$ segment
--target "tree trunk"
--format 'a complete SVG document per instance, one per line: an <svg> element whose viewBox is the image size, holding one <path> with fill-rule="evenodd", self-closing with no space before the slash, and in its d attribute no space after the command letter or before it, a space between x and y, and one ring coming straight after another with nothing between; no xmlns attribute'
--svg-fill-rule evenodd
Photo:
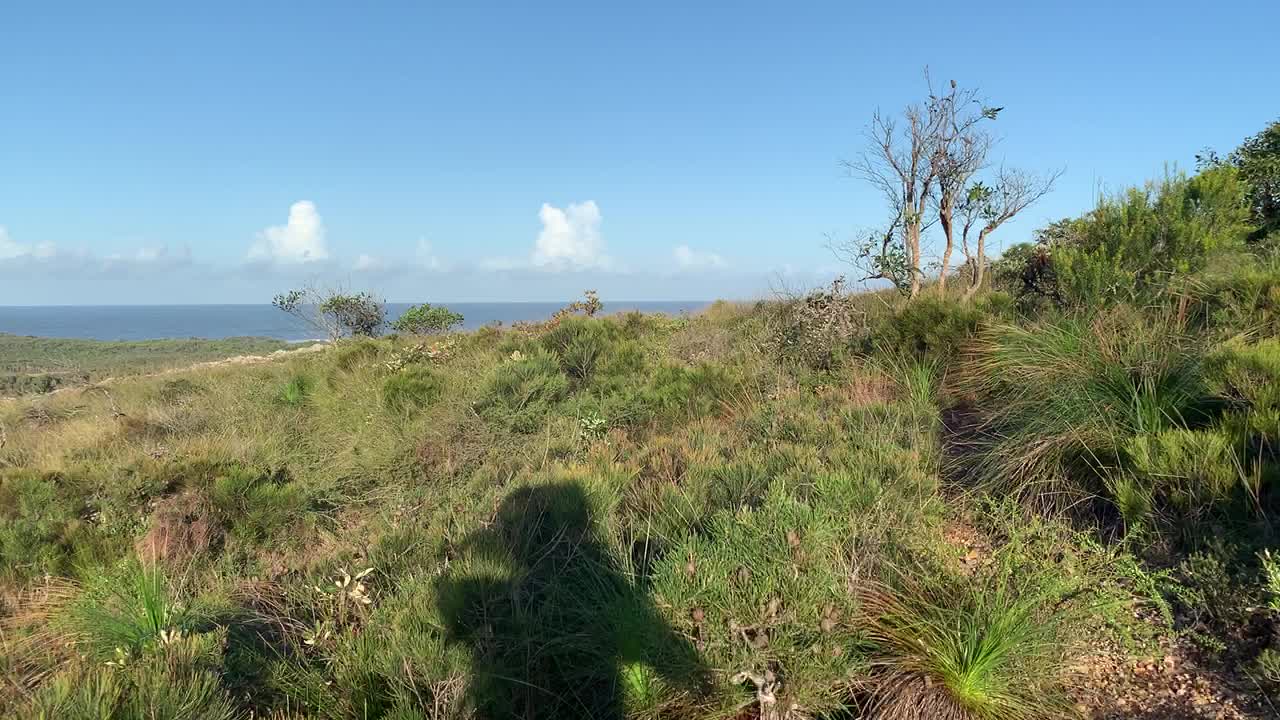
<svg viewBox="0 0 1280 720"><path fill-rule="evenodd" d="M986 263L985 258L985 238L993 228L989 225L981 230L977 239L972 280L963 297L964 301L968 302L974 297L981 287L984 280Z"/></svg>
<svg viewBox="0 0 1280 720"><path fill-rule="evenodd" d="M941 260L938 286L940 295L945 298L950 259L953 251L953 229L951 211L944 203L939 212L939 220L944 232L945 240L945 245Z"/></svg>
<svg viewBox="0 0 1280 720"><path fill-rule="evenodd" d="M914 299L918 296L920 289L920 230L918 220L910 229L908 236L908 247L907 270L910 274L909 287L909 299Z"/></svg>

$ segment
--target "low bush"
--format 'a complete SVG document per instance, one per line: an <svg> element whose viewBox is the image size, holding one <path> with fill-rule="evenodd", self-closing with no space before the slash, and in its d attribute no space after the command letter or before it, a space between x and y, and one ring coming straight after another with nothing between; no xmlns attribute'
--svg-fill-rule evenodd
<svg viewBox="0 0 1280 720"><path fill-rule="evenodd" d="M907 353L918 358L946 362L960 352L964 343L974 335L988 316L985 303L991 302L985 298L974 304L963 304L933 295L925 295L905 304L879 326L873 336L877 345L897 353Z"/></svg>
<svg viewBox="0 0 1280 720"><path fill-rule="evenodd" d="M384 406L393 413L404 414L418 411L428 406L439 398L444 388L444 383L434 370L424 367L411 367L394 374L384 380L381 391Z"/></svg>
<svg viewBox="0 0 1280 720"><path fill-rule="evenodd" d="M569 381L562 372L556 357L546 352L536 351L526 355L516 350L513 357L498 365L491 373L475 405L477 412L487 420L520 433L532 432L541 426L546 417L569 392Z"/></svg>
<svg viewBox="0 0 1280 720"><path fill-rule="evenodd" d="M861 307L863 300L847 291L844 278L838 278L828 287L785 302L776 309L769 328L769 342L773 353L782 362L816 370L830 370L838 366L854 344L867 334L867 312Z"/></svg>
<svg viewBox="0 0 1280 720"><path fill-rule="evenodd" d="M173 720L234 720L242 715L221 682L221 648L225 639L219 632L197 635L176 635L161 645L150 647L133 658L112 660L108 666L75 664L64 669L44 683L21 708L21 716L40 720L106 718L167 718Z"/></svg>
<svg viewBox="0 0 1280 720"><path fill-rule="evenodd" d="M268 539L304 517L310 505L310 500L305 490L282 473L266 474L246 468L230 467L216 477L209 488L209 499L224 524L229 528L232 535L250 542L260 542Z"/></svg>
<svg viewBox="0 0 1280 720"><path fill-rule="evenodd" d="M366 337L358 337L339 343L332 352L332 363L335 368L343 372L349 372L366 365L378 357L381 352L382 347L377 340Z"/></svg>
<svg viewBox="0 0 1280 720"><path fill-rule="evenodd" d="M598 365L611 354L618 341L619 327L609 320L575 316L566 316L542 336L539 343L542 348L556 357L562 370L574 381L581 384L590 381Z"/></svg>
<svg viewBox="0 0 1280 720"><path fill-rule="evenodd" d="M1050 295L1073 307L1088 307L1100 303L1142 300L1163 289L1174 275L1202 271L1214 255L1242 247L1251 229L1243 188L1236 170L1222 165L1189 177L1174 173L1144 188L1133 188L1116 196L1101 199L1095 209L1079 218L1054 224L1041 238L1052 266L1051 273L1041 273L1041 279L1054 283ZM1031 254L1027 260L1040 263L1039 254Z"/></svg>
<svg viewBox="0 0 1280 720"><path fill-rule="evenodd" d="M435 334L447 332L454 329L462 324L464 319L462 315L450 310L444 306L423 304L408 308L393 324L393 329L400 333L413 334Z"/></svg>

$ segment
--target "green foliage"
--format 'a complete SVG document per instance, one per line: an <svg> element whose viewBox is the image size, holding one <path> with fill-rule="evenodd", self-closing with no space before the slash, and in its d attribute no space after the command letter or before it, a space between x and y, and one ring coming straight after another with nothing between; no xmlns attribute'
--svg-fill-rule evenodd
<svg viewBox="0 0 1280 720"><path fill-rule="evenodd" d="M917 358L947 361L958 354L966 341L974 335L987 316L986 299L977 304L962 304L946 298L930 295L918 298L906 303L886 321L877 338L877 344L893 352L909 354Z"/></svg>
<svg viewBox="0 0 1280 720"><path fill-rule="evenodd" d="M104 660L113 659L125 661L152 646L169 642L183 633L196 629L201 620L176 598L169 580L158 565L132 562L126 565L120 577L111 579L98 587L90 587L73 611L72 621L84 647Z"/></svg>
<svg viewBox="0 0 1280 720"><path fill-rule="evenodd" d="M1262 572L1262 588L1269 608L1280 613L1280 558L1276 557L1267 549L1258 554Z"/></svg>
<svg viewBox="0 0 1280 720"><path fill-rule="evenodd" d="M608 320L574 316L566 316L540 339L539 345L558 359L561 369L572 379L579 383L590 381L597 366L610 352L618 341L618 326Z"/></svg>
<svg viewBox="0 0 1280 720"><path fill-rule="evenodd" d="M675 421L705 416L720 410L737 386L737 381L723 368L705 363L693 368L674 366L664 366L657 369L650 382L641 388L636 398L641 418L660 418L670 421Z"/></svg>
<svg viewBox="0 0 1280 720"><path fill-rule="evenodd" d="M334 367L343 372L351 372L368 364L381 353L382 347L376 339L361 337L345 341L339 344L333 352L332 359Z"/></svg>
<svg viewBox="0 0 1280 720"><path fill-rule="evenodd" d="M1090 321L1066 320L1030 328L999 326L985 332L976 345L977 353L962 375L963 390L973 393L986 415L983 435L977 439L979 452L961 461L991 484L1033 493L1045 499L1054 496L1076 498L1104 490L1102 479L1128 461L1131 451L1156 447L1138 436L1158 437L1165 431L1187 429L1204 421L1212 403L1202 347L1161 324L1123 314L1112 314ZM1167 443L1184 436L1168 435Z"/></svg>
<svg viewBox="0 0 1280 720"><path fill-rule="evenodd" d="M1280 121L1274 121L1259 133L1246 139L1230 156L1230 162L1238 171L1241 178L1248 188L1248 203L1254 223L1258 226L1254 239L1261 239L1268 233L1280 230Z"/></svg>
<svg viewBox="0 0 1280 720"><path fill-rule="evenodd" d="M562 372L555 356L541 350L525 355L517 351L516 355L493 369L475 405L477 412L487 420L521 433L530 433L540 428L546 417L569 393L569 381Z"/></svg>
<svg viewBox="0 0 1280 720"><path fill-rule="evenodd" d="M79 566L91 567L116 557L119 551L111 547L103 527L92 520L96 510L89 494L76 479L55 475L43 475L21 470L0 470L0 576L12 578L30 578L42 575L75 575Z"/></svg>
<svg viewBox="0 0 1280 720"><path fill-rule="evenodd" d="M1183 294L1191 300L1190 316L1205 332L1228 336L1241 333L1256 333L1266 336L1280 335L1280 255L1273 252L1261 258L1246 254L1225 255L1217 265L1188 284Z"/></svg>
<svg viewBox="0 0 1280 720"><path fill-rule="evenodd" d="M843 565L840 554L842 527L822 504L799 502L784 484L763 478L756 502L745 506L737 502L722 503L704 532L688 536L665 555L655 571L655 595L674 606L684 632L699 638L717 666L741 668L762 674L773 667L787 676L786 698L809 712L819 713L840 707L841 678L864 667L851 597L839 590Z"/></svg>
<svg viewBox="0 0 1280 720"><path fill-rule="evenodd" d="M46 393L61 387L81 384L106 378L146 374L200 362L214 361L241 355L260 355L294 346L289 343L266 338L245 338L126 341L106 341L16 336L0 333L0 395L17 395Z"/></svg>
<svg viewBox="0 0 1280 720"><path fill-rule="evenodd" d="M1067 643L1063 603L1073 588L1059 574L1025 568L998 567L983 578L948 578L921 568L897 580L898 587L863 592L862 609L873 651L875 717L890 720L918 717L925 708L930 718L1021 720L1068 712L1061 674Z"/></svg>
<svg viewBox="0 0 1280 720"><path fill-rule="evenodd" d="M336 290L325 290L309 287L276 295L272 302L273 306L305 322L317 330L324 332L331 341L348 336L376 337L386 324L385 302L367 292L349 293Z"/></svg>
<svg viewBox="0 0 1280 720"><path fill-rule="evenodd" d="M233 534L252 543L271 538L303 517L311 504L305 490L282 474L266 474L247 468L229 467L214 479L209 489L209 499L223 523L230 527Z"/></svg>
<svg viewBox="0 0 1280 720"><path fill-rule="evenodd" d="M1116 196L1100 198L1097 208L1077 219L1055 224L1040 240L1047 246L1052 265L1053 296L1068 305L1085 307L1101 302L1121 302L1142 299L1166 286L1172 277L1203 270L1213 255L1241 248L1250 229L1243 187L1236 171L1228 166L1208 169L1195 176L1170 175L1141 189L1132 188ZM1029 262L1042 262L1040 254L1028 255ZM1050 279L1041 272L1042 282Z"/></svg>
<svg viewBox="0 0 1280 720"><path fill-rule="evenodd" d="M1180 510L1192 512L1230 496L1240 483L1242 474L1232 437L1217 429L1191 430L1178 428L1134 437L1127 445L1127 458L1134 471L1141 475L1153 492L1165 497Z"/></svg>
<svg viewBox="0 0 1280 720"><path fill-rule="evenodd" d="M292 407L300 407L307 403L314 385L308 375L298 374L293 376L282 385L276 394L276 398L279 403Z"/></svg>
<svg viewBox="0 0 1280 720"><path fill-rule="evenodd" d="M602 311L604 306L600 300L596 290L586 290L583 294L583 299L574 301L570 303L553 314L551 321L554 324L572 315L579 313L588 317L594 317Z"/></svg>
<svg viewBox="0 0 1280 720"><path fill-rule="evenodd" d="M52 720L232 720L241 716L234 702L220 683L221 645L225 638L219 632L188 636L176 635L162 644L151 646L134 657L119 656L107 665L73 666L56 675L40 688L22 710L22 717Z"/></svg>
<svg viewBox="0 0 1280 720"><path fill-rule="evenodd" d="M384 406L391 412L403 414L421 410L437 400L443 391L444 383L434 370L424 367L411 367L387 377L382 386L382 397Z"/></svg>
<svg viewBox="0 0 1280 720"><path fill-rule="evenodd" d="M383 303L368 293L361 292L353 294L334 294L322 300L316 307L321 314L329 317L335 326L354 336L377 336L385 323L385 308Z"/></svg>
<svg viewBox="0 0 1280 720"><path fill-rule="evenodd" d="M408 308L394 323L393 327L397 332L411 334L434 334L448 332L461 325L464 320L463 316L440 305L435 306L426 303Z"/></svg>

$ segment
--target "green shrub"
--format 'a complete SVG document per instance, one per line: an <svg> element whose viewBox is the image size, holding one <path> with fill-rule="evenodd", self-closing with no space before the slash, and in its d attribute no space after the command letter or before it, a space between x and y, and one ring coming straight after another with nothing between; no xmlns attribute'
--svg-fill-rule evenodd
<svg viewBox="0 0 1280 720"><path fill-rule="evenodd" d="M522 433L532 432L539 428L546 417L569 393L569 384L554 356L545 352L537 351L527 355L519 354L496 367L491 373L475 406L478 413L487 420Z"/></svg>
<svg viewBox="0 0 1280 720"><path fill-rule="evenodd" d="M461 325L464 320L463 316L450 310L444 306L425 304L409 307L394 323L393 327L397 332L409 334L434 334L447 332Z"/></svg>
<svg viewBox="0 0 1280 720"><path fill-rule="evenodd" d="M121 577L101 579L98 585L89 587L72 610L72 621L83 646L104 660L133 657L154 645L169 642L171 637L196 630L203 620L191 612L188 606L178 601L169 580L159 566L130 561L125 567Z"/></svg>
<svg viewBox="0 0 1280 720"><path fill-rule="evenodd" d="M540 346L558 359L561 369L572 379L583 384L590 380L598 365L611 354L618 341L618 326L608 320L577 316L567 316L540 338Z"/></svg>
<svg viewBox="0 0 1280 720"><path fill-rule="evenodd" d="M1178 290L1188 307L1188 317L1202 332L1222 337L1245 333L1266 336L1280 335L1280 253L1270 252L1260 257L1246 253L1226 254L1205 272L1187 279Z"/></svg>
<svg viewBox="0 0 1280 720"><path fill-rule="evenodd" d="M194 635L177 635L161 645L152 646L132 658L118 657L108 665L71 665L40 686L23 709L21 716L43 720L159 719L174 720L234 720L242 715L220 681L221 649L226 633L206 633Z"/></svg>
<svg viewBox="0 0 1280 720"><path fill-rule="evenodd" d="M411 367L390 376L383 382L382 391L383 404L391 412L405 414L423 409L438 399L444 388L444 384L435 371L425 367Z"/></svg>
<svg viewBox="0 0 1280 720"><path fill-rule="evenodd" d="M1172 174L1142 189L1132 188L1116 196L1102 199L1094 210L1079 219L1056 224L1042 241L1048 244L1056 286L1055 294L1068 305L1086 307L1099 303L1136 300L1166 286L1173 275L1201 271L1214 255L1241 248L1250 230L1243 186L1235 170L1226 166L1207 169L1194 177Z"/></svg>
<svg viewBox="0 0 1280 720"><path fill-rule="evenodd" d="M1178 509L1194 513L1204 507L1227 500L1241 484L1242 474L1233 439L1218 429L1198 430L1173 429L1134 437L1127 445L1127 458L1134 471L1140 474L1154 493L1166 498Z"/></svg>
<svg viewBox="0 0 1280 720"><path fill-rule="evenodd" d="M186 378L164 381L159 390L158 395L163 402L172 404L182 402L192 397L207 393L206 388Z"/></svg>
<svg viewBox="0 0 1280 720"><path fill-rule="evenodd" d="M338 290L323 290L313 286L276 295L272 302L273 306L305 322L316 330L324 332L331 341L345 337L373 337L378 335L385 326L385 302L367 292L349 293Z"/></svg>
<svg viewBox="0 0 1280 720"><path fill-rule="evenodd" d="M657 369L650 380L638 392L636 399L640 408L639 415L645 419L656 419L666 422L674 422L710 415L722 411L724 404L740 383L723 365L703 364L693 368L677 366L663 366Z"/></svg>
<svg viewBox="0 0 1280 720"><path fill-rule="evenodd" d="M894 352L911 354L918 358L933 358L944 361L958 354L963 344L976 333L986 316L982 306L959 303L951 299L925 295L905 304L887 322L877 340L879 345Z"/></svg>

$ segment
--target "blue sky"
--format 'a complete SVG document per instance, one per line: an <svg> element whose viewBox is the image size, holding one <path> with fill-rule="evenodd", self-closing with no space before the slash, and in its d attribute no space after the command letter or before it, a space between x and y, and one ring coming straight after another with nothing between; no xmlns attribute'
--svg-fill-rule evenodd
<svg viewBox="0 0 1280 720"><path fill-rule="evenodd" d="M1067 169L1055 192L996 235L1005 244L1027 239L1038 225L1088 208L1098 188L1114 189L1161 173L1167 162L1189 167L1200 147L1230 148L1280 115L1280 62L1273 51L1280 4L1261 0L1178 7L1167 3L980 3L961 11L956 3L520 3L204 3L22 3L0 11L0 304L264 302L284 287L309 281L373 289L394 301L561 300L592 286L619 300L762 296L779 285L810 286L841 271L823 245L828 232L842 237L883 219L882 202L873 189L844 175L837 162L860 152L863 129L876 107L893 110L924 95L923 70L979 88L1004 111L994 127L1003 138L995 159L1034 170Z"/></svg>

